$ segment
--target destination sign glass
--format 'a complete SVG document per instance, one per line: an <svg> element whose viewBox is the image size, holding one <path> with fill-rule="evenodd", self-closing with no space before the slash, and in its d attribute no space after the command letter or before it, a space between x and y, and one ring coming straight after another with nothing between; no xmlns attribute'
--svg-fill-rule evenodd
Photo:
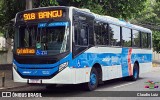
<svg viewBox="0 0 160 100"><path fill-rule="evenodd" d="M46 11L32 12L28 12L23 14L23 20L26 21L34 20L41 19L55 18L58 18L63 17L63 11L61 10L49 10L51 11Z"/></svg>

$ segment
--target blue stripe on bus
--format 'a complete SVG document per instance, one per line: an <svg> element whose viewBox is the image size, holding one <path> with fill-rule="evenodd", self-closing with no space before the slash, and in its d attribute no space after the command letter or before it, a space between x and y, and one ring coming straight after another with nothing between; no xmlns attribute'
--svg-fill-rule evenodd
<svg viewBox="0 0 160 100"><path fill-rule="evenodd" d="M121 65L122 65L122 61L124 63L125 61L127 65L127 54L119 54L121 53L117 54L109 53L98 54L94 53L95 54L91 53L84 53L82 54L77 57L71 62L70 61L71 65L69 66L74 66L76 68L83 68L85 66L91 67L94 65L92 64L98 63L102 65L103 66ZM132 65L135 61L139 61L139 63L144 63L151 62L152 60L152 54L131 54L131 59Z"/></svg>

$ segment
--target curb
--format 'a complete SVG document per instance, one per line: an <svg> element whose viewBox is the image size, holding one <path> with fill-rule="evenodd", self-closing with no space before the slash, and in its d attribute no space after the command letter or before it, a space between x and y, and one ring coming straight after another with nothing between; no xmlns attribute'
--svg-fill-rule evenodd
<svg viewBox="0 0 160 100"><path fill-rule="evenodd" d="M0 64L0 70L12 70L12 64Z"/></svg>
<svg viewBox="0 0 160 100"><path fill-rule="evenodd" d="M152 62L152 67L160 67L160 61L154 60Z"/></svg>
<svg viewBox="0 0 160 100"><path fill-rule="evenodd" d="M156 63L152 63L152 67L160 67L157 65L160 65Z"/></svg>
<svg viewBox="0 0 160 100"><path fill-rule="evenodd" d="M2 90L13 89L17 88L21 88L29 86L30 85L22 85L24 86L20 86L10 87L6 87L2 88L4 87L0 88L0 92Z"/></svg>

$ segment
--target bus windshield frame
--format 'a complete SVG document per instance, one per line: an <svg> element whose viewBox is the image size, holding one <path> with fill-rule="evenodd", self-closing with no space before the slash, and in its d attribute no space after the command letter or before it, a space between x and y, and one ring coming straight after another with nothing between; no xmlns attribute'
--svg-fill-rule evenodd
<svg viewBox="0 0 160 100"><path fill-rule="evenodd" d="M15 28L16 28L14 47L13 53L17 55L26 56L31 56L29 55L36 56L42 55L44 56L55 55L70 51L70 29L69 10L65 8L40 8L42 9L31 10L18 13L16 16ZM47 15L45 16L46 18L40 19L26 20L22 19L24 18L24 14L34 14L32 13L38 14L39 12L43 13L47 12L51 12L55 15L57 14L52 11L61 11L62 15L61 17L53 18L47 18ZM58 42L60 42L59 44L58 46ZM27 39L27 40L25 39L26 37ZM29 36L24 36L27 35ZM51 38L52 36L52 40Z"/></svg>

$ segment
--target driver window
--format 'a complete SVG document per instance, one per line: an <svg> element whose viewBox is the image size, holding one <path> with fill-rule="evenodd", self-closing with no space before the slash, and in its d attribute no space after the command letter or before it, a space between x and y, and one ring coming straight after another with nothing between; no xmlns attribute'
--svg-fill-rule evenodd
<svg viewBox="0 0 160 100"><path fill-rule="evenodd" d="M87 25L83 24L80 26L80 25L76 23L75 25L74 23L74 33L75 45L87 46L88 44L88 32L89 34L88 29Z"/></svg>

